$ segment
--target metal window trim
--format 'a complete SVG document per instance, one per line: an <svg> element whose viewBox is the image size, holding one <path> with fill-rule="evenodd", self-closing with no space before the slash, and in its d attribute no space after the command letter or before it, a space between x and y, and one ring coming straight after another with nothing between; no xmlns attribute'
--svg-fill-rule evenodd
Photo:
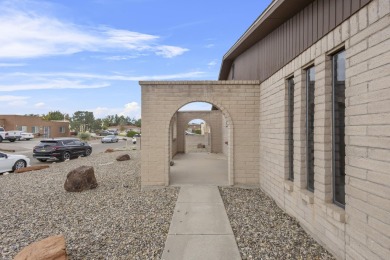
<svg viewBox="0 0 390 260"><path fill-rule="evenodd" d="M345 51L345 49L340 49L335 53L333 53L332 58L332 112L332 120L331 124L332 128L331 130L332 134L331 138L332 140L332 200L333 204L334 204L344 209L345 209L345 204L343 204L337 201L336 198L336 165L335 154L336 156L335 147L336 149L335 132L335 122L336 118L335 113L335 103L336 99L335 95L335 91L337 79L336 80L337 70L336 72L337 66L337 62L336 58L339 53L343 51Z"/></svg>
<svg viewBox="0 0 390 260"><path fill-rule="evenodd" d="M288 94L287 97L288 103L287 101L288 107L288 137L288 156L289 160L288 171L288 180L293 181L294 181L293 159L293 151L294 147L293 140L293 114L294 110L291 111L291 105L294 106L294 87L295 83L294 80L294 76L287 78L287 90ZM292 101L291 103L291 99L292 97Z"/></svg>
<svg viewBox="0 0 390 260"><path fill-rule="evenodd" d="M310 75L309 70L312 68L314 68L314 64L310 64L312 65L308 67L307 66L305 70L306 74L306 118L305 122L306 126L306 147L305 145L306 151L306 179L307 177L306 184L307 191L314 192L314 186L313 189L309 186L309 142L309 133L308 129L309 127L308 123L309 119L309 89L310 83L309 79ZM313 113L314 115L314 110Z"/></svg>

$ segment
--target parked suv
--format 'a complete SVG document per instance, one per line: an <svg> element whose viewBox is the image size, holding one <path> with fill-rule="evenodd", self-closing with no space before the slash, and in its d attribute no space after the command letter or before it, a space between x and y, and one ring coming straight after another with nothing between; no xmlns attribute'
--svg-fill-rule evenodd
<svg viewBox="0 0 390 260"><path fill-rule="evenodd" d="M42 162L44 162L50 159L57 159L61 161L64 161L72 158L76 158L80 156L89 156L92 152L92 147L87 143L83 142L76 138L56 138L54 139L47 139L41 140L39 144L33 148L33 157Z"/></svg>

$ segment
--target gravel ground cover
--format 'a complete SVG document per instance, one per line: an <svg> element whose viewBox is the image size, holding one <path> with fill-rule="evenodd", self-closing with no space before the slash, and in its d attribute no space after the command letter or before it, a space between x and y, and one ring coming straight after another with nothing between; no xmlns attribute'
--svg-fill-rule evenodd
<svg viewBox="0 0 390 260"><path fill-rule="evenodd" d="M281 210L274 201L259 189L249 189L233 187L231 188L220 187L220 191L236 240L242 259L334 259L332 255L329 253L305 232L298 222Z"/></svg>
<svg viewBox="0 0 390 260"><path fill-rule="evenodd" d="M0 176L0 259L12 259L24 246L52 235L64 234L66 240L68 256L72 259L159 259L163 250L178 193L178 188L170 188L140 191L140 158L138 151L119 152L94 154L88 157L82 157L66 162L53 164L45 170ZM94 166L95 174L99 186L95 189L78 193L69 193L65 191L63 186L68 172L81 165ZM115 159L118 155L128 153L132 157L130 161L117 162Z"/></svg>

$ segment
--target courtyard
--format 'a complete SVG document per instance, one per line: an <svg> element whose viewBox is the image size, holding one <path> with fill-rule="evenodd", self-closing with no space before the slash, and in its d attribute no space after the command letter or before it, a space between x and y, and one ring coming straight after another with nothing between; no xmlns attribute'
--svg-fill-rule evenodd
<svg viewBox="0 0 390 260"><path fill-rule="evenodd" d="M70 259L160 259L163 252L178 196L180 188L171 186L157 189L141 189L140 174L140 152L135 151L125 151L131 155L131 161L118 162L114 159L124 151L119 151L112 153L99 153L62 163L52 164L50 168L39 171L0 176L0 216L1 220L0 229L0 259L11 259L23 248L29 244L52 235L64 234ZM332 259L331 255L309 236L294 219L283 213L270 198L258 189L249 189L241 187L220 187L220 192L242 259L278 259L282 258L307 259ZM99 186L95 189L79 193L68 193L62 188L68 171L82 165L94 166L96 176ZM211 168L214 161L217 165L221 161L212 157L207 160L208 153L203 153ZM193 173L197 171L197 167L192 167ZM179 161L173 168L181 165Z"/></svg>

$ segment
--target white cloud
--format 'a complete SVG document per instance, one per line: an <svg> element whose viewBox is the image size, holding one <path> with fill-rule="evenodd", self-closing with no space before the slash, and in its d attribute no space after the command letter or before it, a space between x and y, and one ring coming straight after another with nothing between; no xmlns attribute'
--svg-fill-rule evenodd
<svg viewBox="0 0 390 260"><path fill-rule="evenodd" d="M0 63L0 67L17 67L26 66L26 64L22 63Z"/></svg>
<svg viewBox="0 0 390 260"><path fill-rule="evenodd" d="M6 106L11 107L18 107L23 106L27 104L26 100L30 98L31 97L21 96L5 95L1 95L3 96L0 96L0 102Z"/></svg>
<svg viewBox="0 0 390 260"><path fill-rule="evenodd" d="M214 60L210 62L209 61L208 66L210 68L215 67L217 65L217 61L215 60Z"/></svg>
<svg viewBox="0 0 390 260"><path fill-rule="evenodd" d="M211 48L215 47L215 44L208 44L204 46L206 47L204 48Z"/></svg>
<svg viewBox="0 0 390 260"><path fill-rule="evenodd" d="M36 103L34 106L34 107L39 108L41 108L45 106L45 103L43 102L39 102L40 103Z"/></svg>
<svg viewBox="0 0 390 260"><path fill-rule="evenodd" d="M110 84L108 83L85 84L79 81L75 81L62 79L58 80L54 79L52 80L45 80L45 82L39 83L20 84L8 85L0 85L0 92L9 91L33 90L44 89L86 89L101 88L110 86Z"/></svg>
<svg viewBox="0 0 390 260"><path fill-rule="evenodd" d="M140 106L137 102L133 102L129 103L126 103L124 109L118 114L120 115L133 117L140 118L141 107Z"/></svg>
<svg viewBox="0 0 390 260"><path fill-rule="evenodd" d="M14 3L9 2L0 4L0 25L0 58L32 58L57 55L67 55L85 51L100 52L110 52L127 51L153 53L162 57L171 58L182 54L189 50L184 48L174 46L158 45L159 36L124 30L102 26L88 27L62 21L56 18L37 13L43 11L25 11L17 5L21 3L17 1Z"/></svg>
<svg viewBox="0 0 390 260"><path fill-rule="evenodd" d="M1 97L0 95L0 102L6 102L19 101L28 99L31 97L21 96L6 95L2 95Z"/></svg>
<svg viewBox="0 0 390 260"><path fill-rule="evenodd" d="M195 71L189 72L175 74L142 76L117 75L119 74L110 75L86 73L72 73L66 72L44 73L14 73L0 74L0 92L9 91L31 90L42 89L85 89L102 88L111 86L111 83L107 83L110 81L135 81L158 80L192 79L201 77L205 75L205 73L200 71ZM18 82L18 84L1 84L1 82Z"/></svg>
<svg viewBox="0 0 390 260"><path fill-rule="evenodd" d="M158 55L166 58L170 58L181 55L189 50L184 48L173 46L160 46L156 47L156 55Z"/></svg>
<svg viewBox="0 0 390 260"><path fill-rule="evenodd" d="M130 118L134 118L139 119L141 116L141 109L140 105L136 102L131 102L126 104L121 108L114 108L102 107L98 107L94 109L90 109L87 111L91 111L93 112L95 117L98 118L103 118L107 116L108 115L112 115L116 114L125 116L125 117L129 116Z"/></svg>

